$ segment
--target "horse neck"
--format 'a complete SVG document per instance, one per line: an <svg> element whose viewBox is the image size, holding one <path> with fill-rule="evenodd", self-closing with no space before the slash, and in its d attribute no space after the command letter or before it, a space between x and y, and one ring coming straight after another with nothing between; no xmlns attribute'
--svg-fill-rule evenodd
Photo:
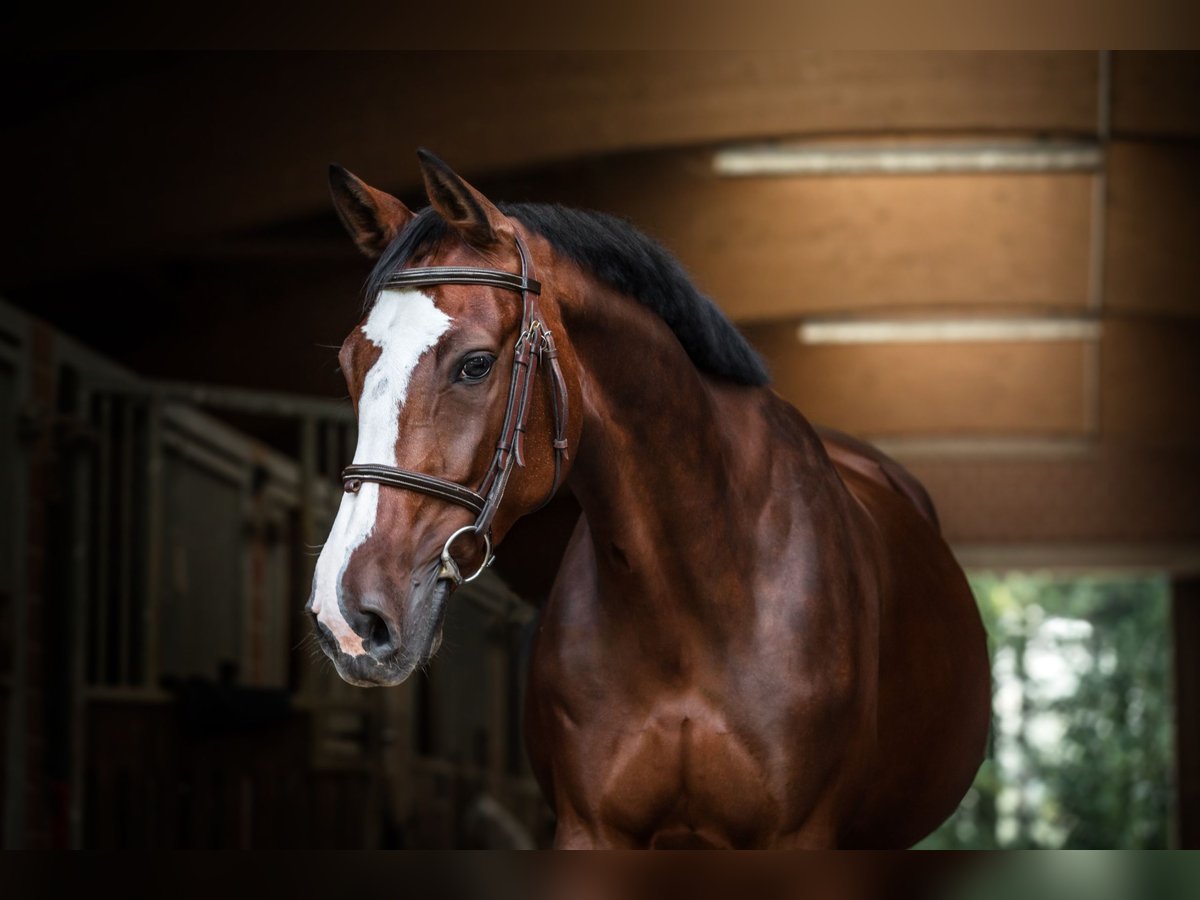
<svg viewBox="0 0 1200 900"><path fill-rule="evenodd" d="M729 603L743 592L744 576L751 571L756 550L752 535L767 493L746 474L763 471L761 457L770 443L757 438L766 429L762 411L770 393L766 389L738 386L702 376L663 321L632 299L599 288L563 315L582 374L584 416L583 435L569 483L586 516L595 551L601 592L623 603L643 603L658 611L671 597L685 597L698 608L710 602Z"/></svg>

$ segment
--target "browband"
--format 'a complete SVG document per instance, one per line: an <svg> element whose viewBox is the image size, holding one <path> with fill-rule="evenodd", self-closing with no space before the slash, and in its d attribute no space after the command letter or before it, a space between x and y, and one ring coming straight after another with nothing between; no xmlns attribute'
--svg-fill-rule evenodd
<svg viewBox="0 0 1200 900"><path fill-rule="evenodd" d="M401 270L390 275L384 283L385 287L400 285L415 286L423 286L445 284L462 284L491 286L510 290L521 293L527 292L541 295L541 286L539 282L524 275L518 275L500 270L463 267L430 267Z"/></svg>

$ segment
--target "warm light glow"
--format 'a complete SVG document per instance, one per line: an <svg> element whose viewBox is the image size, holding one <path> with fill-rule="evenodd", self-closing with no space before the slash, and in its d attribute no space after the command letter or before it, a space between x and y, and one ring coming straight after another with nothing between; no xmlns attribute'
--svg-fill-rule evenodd
<svg viewBox="0 0 1200 900"><path fill-rule="evenodd" d="M999 342L1096 340L1100 334L1100 322L1091 319L1043 318L972 318L967 319L911 320L854 320L805 322L798 327L798 339L805 344L923 343L946 342Z"/></svg>
<svg viewBox="0 0 1200 900"><path fill-rule="evenodd" d="M1042 141L973 143L949 142L915 144L766 144L726 148L715 153L712 166L717 174L728 176L779 175L930 174L984 172L1031 172L1096 171L1102 164L1102 152L1095 142Z"/></svg>

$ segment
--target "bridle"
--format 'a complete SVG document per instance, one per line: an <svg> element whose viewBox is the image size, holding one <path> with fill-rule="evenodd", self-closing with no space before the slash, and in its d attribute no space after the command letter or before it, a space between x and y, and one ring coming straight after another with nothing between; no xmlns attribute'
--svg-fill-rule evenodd
<svg viewBox="0 0 1200 900"><path fill-rule="evenodd" d="M505 492L514 465L525 466L524 437L530 412L533 386L540 361L545 360L552 376L551 391L554 420L554 480L549 492L538 508L549 502L559 488L563 461L568 458L568 395L553 336L542 321L537 299L542 285L531 277L528 252L520 235L515 235L521 266L520 275L488 268L441 266L401 270L389 276L383 287L461 284L493 287L520 293L523 306L521 329L515 348L512 375L503 425L489 470L477 489L442 478L383 464L362 464L346 466L341 475L347 493L356 493L364 481L422 493L472 510L477 516L475 522L452 533L443 546L439 576L460 584L475 580L494 560L490 529ZM455 541L468 531L481 535L485 543L484 560L474 574L464 579L449 550Z"/></svg>

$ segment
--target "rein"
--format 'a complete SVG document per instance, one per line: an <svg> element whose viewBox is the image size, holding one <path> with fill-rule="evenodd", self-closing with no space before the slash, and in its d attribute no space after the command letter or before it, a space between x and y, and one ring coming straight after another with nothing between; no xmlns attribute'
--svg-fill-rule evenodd
<svg viewBox="0 0 1200 900"><path fill-rule="evenodd" d="M446 266L406 269L391 274L384 287L459 284L493 287L520 293L523 306L521 329L515 348L513 368L503 424L490 467L477 489L453 481L384 464L348 465L342 472L344 490L356 494L365 481L425 494L469 509L477 515L475 522L457 530L444 542L438 578L447 578L458 584L472 581L494 562L490 531L514 465L525 466L524 439L530 411L533 386L540 363L544 360L550 373L554 423L554 482L539 508L549 502L559 487L563 460L568 458L568 395L553 336L543 323L538 305L542 285L530 276L528 252L520 235L515 236L522 270L518 275L494 269ZM464 579L449 550L458 537L472 531L483 538L485 545L484 559L475 573Z"/></svg>

